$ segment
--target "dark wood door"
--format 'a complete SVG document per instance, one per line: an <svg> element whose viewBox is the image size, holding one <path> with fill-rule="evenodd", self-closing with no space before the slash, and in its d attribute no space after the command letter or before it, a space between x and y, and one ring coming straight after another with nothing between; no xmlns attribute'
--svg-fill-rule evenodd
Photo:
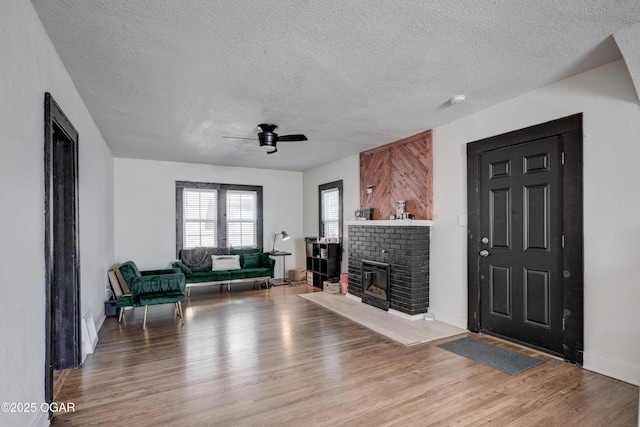
<svg viewBox="0 0 640 427"><path fill-rule="evenodd" d="M562 140L559 135L482 153L480 160L480 247L479 256L481 304L481 326L482 330L540 347L557 354L562 354L563 332L562 227L563 213Z"/></svg>
<svg viewBox="0 0 640 427"><path fill-rule="evenodd" d="M45 193L44 202L44 240L46 305L45 324L45 402L53 402L53 370L76 368L80 366L82 354L81 349L80 282L78 202L78 133L49 93L45 93L44 160Z"/></svg>
<svg viewBox="0 0 640 427"><path fill-rule="evenodd" d="M75 144L54 126L54 143L52 149L52 182L51 204L53 216L52 229L53 251L52 256L53 260L51 280L53 359L53 367L57 370L79 367L81 360L81 322L80 305L79 270L77 247L77 200Z"/></svg>

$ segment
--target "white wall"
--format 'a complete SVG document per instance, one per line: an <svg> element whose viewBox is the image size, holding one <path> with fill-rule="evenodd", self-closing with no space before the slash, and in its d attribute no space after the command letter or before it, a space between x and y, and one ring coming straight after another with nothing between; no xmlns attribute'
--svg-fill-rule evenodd
<svg viewBox="0 0 640 427"><path fill-rule="evenodd" d="M640 272L638 258L640 251L640 224L637 219L640 206L640 110L632 83L624 62L620 60L514 99L434 130L434 229L432 241L430 289L431 309L439 317L453 322L461 321L466 324L467 311L466 248L466 227L458 226L458 215L466 213L466 162L465 145L473 141L582 112L584 132L584 278L585 349L584 367L635 384L640 384L640 324L638 318L640 299Z"/></svg>
<svg viewBox="0 0 640 427"><path fill-rule="evenodd" d="M43 146L44 92L49 91L79 132L79 174L81 293L82 314L91 309L97 322L101 324L104 313L106 270L113 261L112 156L56 53L30 2L22 0L5 0L0 15L0 127L2 150L0 158L0 172L4 185L0 186L0 228L1 244L0 294L4 302L0 326L0 376L3 386L0 390L0 402L33 402L39 404L44 401L45 309L44 258L44 157ZM47 414L42 412L13 414L0 412L0 425L48 425Z"/></svg>
<svg viewBox="0 0 640 427"><path fill-rule="evenodd" d="M263 186L264 248L269 251L272 247L274 234L284 230L292 237L286 241L278 240L276 249L293 253L285 261L287 269L304 266L302 214L302 172L292 172L183 163L116 158L114 162L115 176L115 248L116 258L120 263L132 259L141 270L167 268L176 257L175 181L189 181ZM277 256L275 271L276 278L282 276L281 258Z"/></svg>
<svg viewBox="0 0 640 427"><path fill-rule="evenodd" d="M319 190L317 186L339 180L343 180L343 216L345 221L354 217L355 210L360 208L359 155L354 155L304 172L304 235L309 237L318 236L319 232ZM348 251L348 229L345 225L343 229L343 253L341 269L343 273L347 273Z"/></svg>

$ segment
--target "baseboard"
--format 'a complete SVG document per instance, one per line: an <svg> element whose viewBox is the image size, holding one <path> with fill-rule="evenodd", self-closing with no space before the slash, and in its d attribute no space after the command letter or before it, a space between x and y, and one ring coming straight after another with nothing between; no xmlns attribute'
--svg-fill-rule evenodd
<svg viewBox="0 0 640 427"><path fill-rule="evenodd" d="M105 314L101 315L99 319L97 324L96 325L96 330L99 332L105 321L106 320L106 316L104 315Z"/></svg>
<svg viewBox="0 0 640 427"><path fill-rule="evenodd" d="M441 311L435 309L429 308L428 313L432 315L435 320L466 330L468 326L467 323L467 318L457 316Z"/></svg>
<svg viewBox="0 0 640 427"><path fill-rule="evenodd" d="M638 386L640 386L640 367L628 365L596 354L584 351L583 368L606 376Z"/></svg>
<svg viewBox="0 0 640 427"><path fill-rule="evenodd" d="M88 310L86 314L83 317L81 326L82 348L82 363L88 354L93 354L97 345L98 339L96 325L91 310Z"/></svg>

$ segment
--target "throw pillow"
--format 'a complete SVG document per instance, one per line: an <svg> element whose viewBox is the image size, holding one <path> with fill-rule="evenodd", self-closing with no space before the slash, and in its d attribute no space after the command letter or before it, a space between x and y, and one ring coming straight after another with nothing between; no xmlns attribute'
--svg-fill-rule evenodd
<svg viewBox="0 0 640 427"><path fill-rule="evenodd" d="M212 270L216 271L223 270L233 270L240 269L239 255L212 255Z"/></svg>
<svg viewBox="0 0 640 427"><path fill-rule="evenodd" d="M244 257L244 261L243 268L259 268L260 266L260 254L256 253L254 254L245 254Z"/></svg>

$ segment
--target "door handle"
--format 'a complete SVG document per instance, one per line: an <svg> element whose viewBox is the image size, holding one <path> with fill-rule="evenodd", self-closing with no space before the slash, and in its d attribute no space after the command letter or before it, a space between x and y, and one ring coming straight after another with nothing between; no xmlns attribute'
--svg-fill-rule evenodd
<svg viewBox="0 0 640 427"><path fill-rule="evenodd" d="M480 256L484 257L488 257L489 255L490 254L488 250L481 250L479 253Z"/></svg>

